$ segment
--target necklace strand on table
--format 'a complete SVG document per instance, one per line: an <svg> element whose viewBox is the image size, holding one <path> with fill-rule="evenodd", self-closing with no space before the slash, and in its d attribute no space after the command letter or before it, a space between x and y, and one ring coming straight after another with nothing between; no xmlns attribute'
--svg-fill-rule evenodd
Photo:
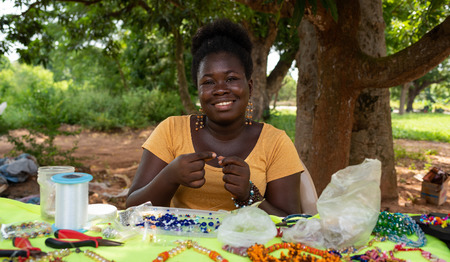
<svg viewBox="0 0 450 262"><path fill-rule="evenodd" d="M405 248L405 244L404 243L400 244L395 245L394 250L390 252L407 251L420 251L422 256L423 257L429 261L432 262L445 262L445 260L441 259L434 255L429 252L417 247L415 248Z"/></svg>
<svg viewBox="0 0 450 262"><path fill-rule="evenodd" d="M304 245L300 243L278 243L266 248L260 244L256 244L252 246L247 249L247 254L251 261L256 262L263 262L267 261L274 262L281 262L285 261L296 262L330 262L341 261L339 256L323 250L321 250ZM288 255L285 255L282 251L279 259L269 254L280 249L288 249ZM310 254L303 254L305 252ZM309 255L312 254L317 256Z"/></svg>
<svg viewBox="0 0 450 262"><path fill-rule="evenodd" d="M198 252L202 254L208 255L208 257L217 262L228 262L228 260L224 258L217 252L206 248L201 246L196 242L191 240L186 240L188 241L177 242L178 246L168 251L163 252L159 254L157 258L153 260L153 262L157 262L166 261L170 258L171 258L179 254L187 249L191 249L191 248Z"/></svg>

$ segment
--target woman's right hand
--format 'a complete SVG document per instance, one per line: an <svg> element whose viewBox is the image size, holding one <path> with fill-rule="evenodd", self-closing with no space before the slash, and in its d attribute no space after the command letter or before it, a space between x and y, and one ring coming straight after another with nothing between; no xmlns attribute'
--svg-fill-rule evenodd
<svg viewBox="0 0 450 262"><path fill-rule="evenodd" d="M205 173L204 167L207 161L211 160L217 157L216 153L212 152L197 152L193 153L181 155L174 159L165 169L165 173L170 174L171 178L169 179L174 183L193 188L199 188L203 186L206 181L204 177Z"/></svg>

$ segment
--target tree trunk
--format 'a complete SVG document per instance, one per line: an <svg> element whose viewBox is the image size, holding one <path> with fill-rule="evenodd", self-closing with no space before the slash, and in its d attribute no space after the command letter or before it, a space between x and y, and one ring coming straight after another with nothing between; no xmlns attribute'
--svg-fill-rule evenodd
<svg viewBox="0 0 450 262"><path fill-rule="evenodd" d="M177 82L178 82L180 98L187 114L197 114L197 109L192 101L188 91L188 84L185 71L184 62L183 56L184 50L182 39L177 28L176 27L173 31L176 46L175 53L175 59L177 71Z"/></svg>
<svg viewBox="0 0 450 262"><path fill-rule="evenodd" d="M408 95L406 108L406 112L413 112L413 105L415 98L417 95L417 93L415 91L416 89L413 81L413 85L410 86L408 90Z"/></svg>
<svg viewBox="0 0 450 262"><path fill-rule="evenodd" d="M299 54L296 58L299 71L299 79L297 89L297 114L295 143L302 159L314 180L318 194L329 184L332 174L352 163L359 163L362 158L379 158L382 163L382 198L397 197L389 100L389 92L387 88L405 83L421 77L440 63L450 55L450 17L427 33L416 43L392 55L383 58L386 52L376 47L384 47L384 43L380 40L382 29L381 1L355 0L336 0L339 20L334 21L328 11L319 4L315 13L309 5L299 27L300 45ZM238 0L259 11L277 10L275 0L265 5L263 0L257 1ZM362 31L361 26L376 27L366 32ZM366 113L361 110L374 109ZM375 9L375 15L370 17Z"/></svg>
<svg viewBox="0 0 450 262"><path fill-rule="evenodd" d="M405 105L406 97L408 89L408 83L406 83L402 85L401 90L400 98L399 111L399 115L403 115L405 110Z"/></svg>
<svg viewBox="0 0 450 262"><path fill-rule="evenodd" d="M388 89L369 88L362 91L357 101L354 116L349 164L353 165L361 163L366 158L379 159L382 163L381 193L382 199L394 199L398 198L396 173L395 168L391 120L390 97ZM386 57L386 49L384 32L385 28L381 1L363 0L359 0L360 20L357 32L359 47L363 52L373 57Z"/></svg>
<svg viewBox="0 0 450 262"><path fill-rule="evenodd" d="M242 23L249 33L249 35L253 45L252 57L253 61L253 73L252 77L253 81L253 91L251 95L251 100L253 104L253 120L261 120L266 118L270 108L270 101L267 89L267 58L271 47L275 40L278 31L276 22L273 20L268 20L267 30L264 37L259 35L261 32L254 32L252 26L246 22Z"/></svg>
<svg viewBox="0 0 450 262"><path fill-rule="evenodd" d="M358 91L348 84L346 76L348 72L347 64L341 63L336 64L334 60L338 61L349 55L343 47L349 44L346 37L341 34L332 35L315 30L309 21L302 20L299 28L300 46L297 62L299 66L299 75L297 97L297 110L296 135L295 142L301 158L312 175L319 195L330 181L332 174L348 165L350 149L351 132L353 120L352 116Z"/></svg>

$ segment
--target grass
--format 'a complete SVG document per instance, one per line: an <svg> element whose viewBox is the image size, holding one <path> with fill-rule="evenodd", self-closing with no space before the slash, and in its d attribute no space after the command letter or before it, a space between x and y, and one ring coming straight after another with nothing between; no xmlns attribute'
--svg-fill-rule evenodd
<svg viewBox="0 0 450 262"><path fill-rule="evenodd" d="M401 139L419 140L443 142L450 143L450 115L446 114L424 113L409 113L404 115L392 114L392 127L393 137L396 139Z"/></svg>
<svg viewBox="0 0 450 262"><path fill-rule="evenodd" d="M446 114L430 113L410 113L402 115L392 113L392 127L393 137L397 139L422 140L427 141L433 141L450 143L450 115ZM294 141L295 134L296 112L288 109L284 109L280 110L275 110L271 112L271 117L267 122L278 128L285 130L289 137Z"/></svg>

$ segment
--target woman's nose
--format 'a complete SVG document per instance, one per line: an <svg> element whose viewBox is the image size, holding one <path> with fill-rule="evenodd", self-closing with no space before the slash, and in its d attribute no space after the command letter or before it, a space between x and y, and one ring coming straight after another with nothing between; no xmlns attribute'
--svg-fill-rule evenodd
<svg viewBox="0 0 450 262"><path fill-rule="evenodd" d="M231 92L230 91L230 90L226 82L227 81L218 81L214 89L214 94L219 95L220 95Z"/></svg>

